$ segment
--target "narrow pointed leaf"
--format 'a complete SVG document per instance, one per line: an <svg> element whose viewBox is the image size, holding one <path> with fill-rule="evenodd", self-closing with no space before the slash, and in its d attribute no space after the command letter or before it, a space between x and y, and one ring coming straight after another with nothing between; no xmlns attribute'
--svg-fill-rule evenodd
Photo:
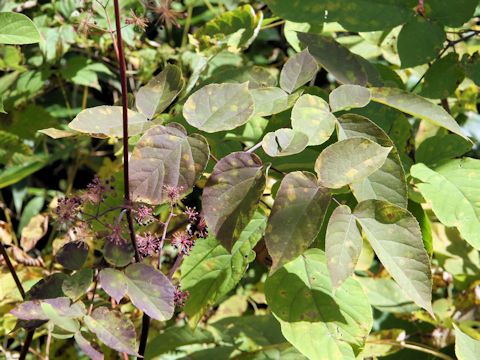
<svg viewBox="0 0 480 360"><path fill-rule="evenodd" d="M196 134L188 136L184 128L180 124L173 123L166 126L156 126L145 133L138 142L131 156L130 173L130 182L131 198L137 201L141 201L153 204L160 204L167 201L165 187L173 187L178 189L180 194L185 194L191 189L202 173L209 159L209 145L203 136Z"/></svg>
<svg viewBox="0 0 480 360"><path fill-rule="evenodd" d="M324 149L319 156L315 164L315 170L318 176L319 183L326 187L334 189L362 180L376 171L383 165L392 147L383 147L368 139L364 138L352 138L350 139L342 140Z"/></svg>
<svg viewBox="0 0 480 360"><path fill-rule="evenodd" d="M168 64L160 73L139 89L135 97L136 102L135 103L136 108L148 118L151 119L156 115L162 113L174 100L182 90L184 86L184 82L180 68L174 65Z"/></svg>
<svg viewBox="0 0 480 360"><path fill-rule="evenodd" d="M303 85L310 81L315 75L318 70L318 66L313 56L309 52L307 48L299 53L289 58L283 67L280 76L280 85L282 89L289 93L293 92Z"/></svg>
<svg viewBox="0 0 480 360"><path fill-rule="evenodd" d="M259 157L254 154L243 152L235 152L220 160L215 166L211 175L204 188L202 205L205 218L209 229L226 248L230 250L253 215L264 190L266 181L265 170Z"/></svg>
<svg viewBox="0 0 480 360"><path fill-rule="evenodd" d="M348 110L352 108L360 108L365 106L369 103L371 98L371 94L369 90L363 86L353 85L342 85L332 91L329 96L329 102L332 112L337 112L343 110Z"/></svg>
<svg viewBox="0 0 480 360"><path fill-rule="evenodd" d="M353 274L357 262L361 253L363 240L360 232L357 226L355 218L348 206L344 205L340 205L333 212L329 220L326 235L325 246L326 256L328 260L327 263L333 287L338 288L347 278Z"/></svg>
<svg viewBox="0 0 480 360"><path fill-rule="evenodd" d="M254 110L254 102L249 90L248 83L240 84L211 84L204 87L192 94L187 100L183 108L183 115L189 124L203 131L210 133L234 129L246 123L253 114Z"/></svg>
<svg viewBox="0 0 480 360"><path fill-rule="evenodd" d="M262 147L266 154L272 157L288 156L302 152L308 146L308 136L301 132L286 128L282 128L274 132L267 133L262 140Z"/></svg>
<svg viewBox="0 0 480 360"><path fill-rule="evenodd" d="M296 131L302 132L309 137L308 145L319 145L325 142L329 139L335 128L335 116L331 113L327 102L317 96L306 94L301 96L295 104L292 110L291 119L292 128Z"/></svg>
<svg viewBox="0 0 480 360"><path fill-rule="evenodd" d="M420 228L416 219L406 210L390 203L378 200L368 200L358 204L353 212L377 256L393 278L407 295L418 305L433 314L431 302L432 281L429 257L424 247Z"/></svg>
<svg viewBox="0 0 480 360"><path fill-rule="evenodd" d="M271 274L288 262L294 259L306 251L319 233L330 199L330 194L328 190L318 185L315 175L311 173L298 171L290 173L283 178L275 199L269 219L265 236L265 240L268 250L273 262L271 269Z"/></svg>
<svg viewBox="0 0 480 360"><path fill-rule="evenodd" d="M127 284L126 279L124 273L118 270L111 268L105 268L100 271L99 276L99 283L103 290L109 295L110 295L118 304L125 295L127 291Z"/></svg>

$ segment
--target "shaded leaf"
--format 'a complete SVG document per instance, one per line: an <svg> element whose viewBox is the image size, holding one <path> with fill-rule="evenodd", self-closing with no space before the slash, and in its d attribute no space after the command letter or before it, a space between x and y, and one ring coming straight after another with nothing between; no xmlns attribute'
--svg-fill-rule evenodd
<svg viewBox="0 0 480 360"><path fill-rule="evenodd" d="M335 112L343 110L348 110L352 108L360 108L366 106L370 102L371 96L370 91L366 88L356 85L342 85L332 91L329 96L329 102L332 112Z"/></svg>
<svg viewBox="0 0 480 360"><path fill-rule="evenodd" d="M302 254L307 250L319 233L330 199L330 194L328 190L318 185L315 175L311 173L298 171L287 174L282 181L274 202L268 222L265 239L268 250L273 262L271 269L272 274L285 264Z"/></svg>
<svg viewBox="0 0 480 360"><path fill-rule="evenodd" d="M63 281L68 277L65 273L58 272L43 278L33 285L27 293L26 298L27 300L34 299L42 299L57 298L64 297L65 293L64 295L62 288Z"/></svg>
<svg viewBox="0 0 480 360"><path fill-rule="evenodd" d="M85 339L82 335L81 332L77 332L74 336L74 338L77 344L84 353L92 360L102 360L104 359L104 355L92 346L92 344Z"/></svg>
<svg viewBox="0 0 480 360"><path fill-rule="evenodd" d="M135 96L135 107L148 118L151 119L155 117L155 115L162 113L174 100L182 90L185 83L183 78L181 69L178 66L167 64L163 70L146 84L140 88Z"/></svg>
<svg viewBox="0 0 480 360"><path fill-rule="evenodd" d="M423 163L427 165L433 165L438 164L446 160L461 156L468 152L472 147L472 143L459 136L452 134L439 134L425 139L415 151L415 159L417 163Z"/></svg>
<svg viewBox="0 0 480 360"><path fill-rule="evenodd" d="M0 44L14 44L16 45L38 43L41 39L39 32L35 25L26 15L12 12L0 12Z"/></svg>
<svg viewBox="0 0 480 360"><path fill-rule="evenodd" d="M427 9L427 16L439 22L444 25L451 27L460 27L473 17L475 10L478 5L478 0L457 0L454 4L454 8L452 3L441 0L430 0Z"/></svg>
<svg viewBox="0 0 480 360"><path fill-rule="evenodd" d="M265 170L259 157L255 154L243 152L235 152L220 160L215 166L206 184L203 192L202 203L205 219L209 229L225 247L227 250L231 250L233 245L251 219L254 213L264 189L266 181Z"/></svg>
<svg viewBox="0 0 480 360"><path fill-rule="evenodd" d="M50 320L50 317L44 311L41 304L49 304L55 309L58 315L70 318L76 318L81 317L86 313L85 306L80 303L71 304L70 299L65 297L54 298L46 299L25 301L19 304L9 312L18 318L24 320Z"/></svg>
<svg viewBox="0 0 480 360"><path fill-rule="evenodd" d="M448 98L449 96L453 95L458 86L463 80L465 76L465 73L462 66L458 60L458 55L455 53L450 53L440 59L436 60L426 73L420 94L425 97L429 98L438 99Z"/></svg>
<svg viewBox="0 0 480 360"><path fill-rule="evenodd" d="M295 104L292 110L291 119L292 128L307 135L309 140L307 145L319 145L325 142L329 139L335 128L335 116L331 113L327 102L320 97L306 94L301 96Z"/></svg>
<svg viewBox="0 0 480 360"><path fill-rule="evenodd" d="M89 248L87 243L83 241L77 240L79 241L72 241L67 243L60 248L55 257L56 261L57 261L65 268L69 270L77 270L81 268L84 264L87 259L88 255Z"/></svg>
<svg viewBox="0 0 480 360"><path fill-rule="evenodd" d="M368 200L358 204L354 211L356 217L372 247L381 262L408 297L412 299L416 304L433 314L431 302L432 282L429 257L423 245L421 230L416 219L406 210L402 208L384 201L376 200Z"/></svg>
<svg viewBox="0 0 480 360"><path fill-rule="evenodd" d="M172 123L166 126L159 125L148 130L137 143L132 153L130 167L130 190L132 199L157 205L168 201L166 187L177 188L180 194L185 194L191 189L204 170L209 158L209 149L207 141L203 136L196 134L188 136L184 128L180 124Z"/></svg>
<svg viewBox="0 0 480 360"><path fill-rule="evenodd" d="M101 91L101 88L98 82L98 73L103 73L109 75L113 75L109 68L105 65L101 63L95 63L91 60L82 56L73 56L68 59L65 65L60 71L61 75L67 80L79 85L88 86Z"/></svg>
<svg viewBox="0 0 480 360"><path fill-rule="evenodd" d="M131 263L134 256L134 250L132 245L128 242L123 242L119 244L110 241L106 241L103 250L103 255L105 260L111 265L115 267L122 267L126 266Z"/></svg>
<svg viewBox="0 0 480 360"><path fill-rule="evenodd" d="M279 113L288 109L293 106L298 97L298 94L289 95L283 90L279 88L275 87L265 87L261 88L250 90L250 92L254 100L254 106L255 110L253 116L268 116Z"/></svg>
<svg viewBox="0 0 480 360"><path fill-rule="evenodd" d="M454 325L455 331L455 353L458 359L459 360L475 360L480 352L480 341L471 337L460 330L458 326Z"/></svg>
<svg viewBox="0 0 480 360"><path fill-rule="evenodd" d="M308 146L308 136L301 132L286 128L282 128L274 132L270 132L265 135L262 141L262 147L266 154L272 157L287 156L302 152Z"/></svg>
<svg viewBox="0 0 480 360"><path fill-rule="evenodd" d="M76 301L80 298L86 293L90 286L92 282L93 272L91 269L83 269L78 271L74 274L64 280L62 285L62 289L65 295L67 295L72 301Z"/></svg>
<svg viewBox="0 0 480 360"><path fill-rule="evenodd" d="M127 284L126 279L124 273L118 270L110 268L104 268L99 273L99 283L103 290L110 296L111 296L118 304L125 295L127 291Z"/></svg>
<svg viewBox="0 0 480 360"><path fill-rule="evenodd" d="M303 85L310 81L316 74L319 69L314 57L309 53L308 48L302 51L289 58L283 67L280 76L280 85L282 89L289 93L293 92Z"/></svg>
<svg viewBox="0 0 480 360"><path fill-rule="evenodd" d="M254 110L254 102L252 97L248 88L248 83L238 84L230 84L210 84L193 93L186 101L183 108L183 115L189 124L203 131L210 133L234 129L246 123L253 114Z"/></svg>
<svg viewBox="0 0 480 360"><path fill-rule="evenodd" d="M362 180L376 171L383 165L392 147L383 147L368 139L359 137L343 140L329 146L321 152L315 164L315 170L318 177L319 183L326 187L334 189Z"/></svg>
<svg viewBox="0 0 480 360"><path fill-rule="evenodd" d="M71 129L95 137L123 137L122 106L110 106L102 105L82 110L68 125ZM128 112L128 128L129 136L138 135L147 129L150 125L146 117L142 114L129 109Z"/></svg>
<svg viewBox="0 0 480 360"><path fill-rule="evenodd" d="M371 88L372 100L394 108L418 118L447 129L467 139L463 132L453 117L444 109L417 95L395 88Z"/></svg>
<svg viewBox="0 0 480 360"><path fill-rule="evenodd" d="M361 253L363 240L359 230L357 227L356 221L349 207L345 205L340 205L335 209L330 218L328 223L325 241L325 248L326 256L328 260L327 264L333 288L338 288L347 278L353 274L357 262Z"/></svg>
<svg viewBox="0 0 480 360"><path fill-rule="evenodd" d="M437 167L433 170L422 164L417 164L411 167L411 175L421 181L417 186L425 199L431 203L433 211L439 220L446 226L453 227L457 227L462 237L476 249L480 249L480 160L476 159L467 158L452 160Z"/></svg>

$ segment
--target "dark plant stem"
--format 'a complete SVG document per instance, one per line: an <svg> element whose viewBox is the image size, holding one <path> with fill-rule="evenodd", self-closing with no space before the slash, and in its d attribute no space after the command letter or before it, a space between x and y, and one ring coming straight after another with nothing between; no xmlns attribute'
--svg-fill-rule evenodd
<svg viewBox="0 0 480 360"><path fill-rule="evenodd" d="M134 249L135 259L138 263L141 260L136 242L135 232L133 222L130 205L131 201L130 197L129 182L129 169L128 146L128 98L127 87L126 66L121 29L120 7L118 0L114 0L115 21L116 29L118 54L118 58L120 74L122 97L123 136L123 155L124 167L123 171L124 179L124 198L126 206L126 213L131 242ZM142 359L144 354L148 337L150 318L144 312L142 319L142 329L141 333L138 359Z"/></svg>

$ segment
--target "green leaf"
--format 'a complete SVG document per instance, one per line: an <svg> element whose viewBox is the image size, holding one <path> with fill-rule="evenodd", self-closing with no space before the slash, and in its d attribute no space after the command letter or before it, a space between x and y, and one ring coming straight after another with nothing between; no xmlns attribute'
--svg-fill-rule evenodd
<svg viewBox="0 0 480 360"><path fill-rule="evenodd" d="M227 250L231 250L235 242L240 236L246 225L251 221L266 184L265 169L259 157L255 154L243 152L235 152L220 160L216 165L204 188L202 202L204 216L209 229L224 246Z"/></svg>
<svg viewBox="0 0 480 360"><path fill-rule="evenodd" d="M62 286L63 291L72 301L76 301L82 297L86 293L92 282L93 275L93 271L90 269L83 269L78 271L74 274L64 280Z"/></svg>
<svg viewBox="0 0 480 360"><path fill-rule="evenodd" d="M110 106L102 105L83 110L69 123L69 127L76 131L87 134L93 137L123 137L123 129L122 106ZM150 125L147 118L142 114L128 109L128 126L129 136L138 135L147 129Z"/></svg>
<svg viewBox="0 0 480 360"><path fill-rule="evenodd" d="M161 321L169 320L173 316L174 308L174 295L175 289L171 282L163 273L149 265L142 263L134 263L127 267L125 271L125 278L127 286L127 294L134 305L152 318Z"/></svg>
<svg viewBox="0 0 480 360"><path fill-rule="evenodd" d="M460 330L460 328L456 325L454 325L455 331L455 353L458 359L459 360L475 360L480 352L480 341L471 337Z"/></svg>
<svg viewBox="0 0 480 360"><path fill-rule="evenodd" d="M412 16L412 12L408 5L398 1L372 0L266 0L268 5L274 14L287 20L298 22L306 22L315 23L324 20L330 22L338 22L347 29L353 32L383 30L390 29L405 22Z"/></svg>
<svg viewBox="0 0 480 360"><path fill-rule="evenodd" d="M271 211L265 236L265 242L272 260L271 274L290 261L296 258L307 250L319 233L330 199L330 194L328 190L318 185L315 175L311 173L298 171L287 174L282 180Z"/></svg>
<svg viewBox="0 0 480 360"><path fill-rule="evenodd" d="M347 279L336 291L334 295L327 268L325 254L320 249L310 249L302 255L285 265L266 280L265 287L266 298L271 310L280 322L283 336L301 352L310 359L354 359L364 343L364 339L369 333L373 323L371 307L360 285L352 278Z"/></svg>
<svg viewBox="0 0 480 360"><path fill-rule="evenodd" d="M435 59L438 53L442 50L446 37L445 31L441 25L435 22L426 19L420 16L418 16L407 23L403 27L399 34L397 45L402 67L406 68L424 64Z"/></svg>
<svg viewBox="0 0 480 360"><path fill-rule="evenodd" d="M353 274L362 249L363 240L356 223L355 218L352 214L351 209L345 205L340 205L334 211L329 220L325 240L325 250L328 261L327 265L330 274L330 278L334 288L338 288L343 282Z"/></svg>
<svg viewBox="0 0 480 360"><path fill-rule="evenodd" d="M248 266L255 258L255 253L253 249L257 243L262 238L266 225L266 217L258 211L242 232L238 240L233 246L230 254L218 240L211 236L206 239L197 242L190 253L185 259L181 267L181 284L182 290L189 290L189 295L184 310L191 317L194 324L198 323L207 309L233 288L241 280Z"/></svg>
<svg viewBox="0 0 480 360"><path fill-rule="evenodd" d="M286 128L281 128L274 132L270 132L265 135L262 141L262 147L266 154L272 157L288 156L302 152L308 145L308 136L301 132Z"/></svg>
<svg viewBox="0 0 480 360"><path fill-rule="evenodd" d="M288 109L292 107L295 102L298 98L298 94L289 95L283 90L279 88L275 87L261 87L263 88L254 89L250 91L250 93L254 100L254 108L255 110L253 116L268 116L279 113Z"/></svg>
<svg viewBox="0 0 480 360"><path fill-rule="evenodd" d="M363 86L366 85L368 78L365 70L355 54L352 53L333 39L325 36L307 33L298 33L299 40L308 48L310 53L316 60L323 67L329 72L340 82L346 84L355 84Z"/></svg>
<svg viewBox="0 0 480 360"><path fill-rule="evenodd" d="M18 318L24 320L50 320L50 314L44 311L44 307L41 305L48 304L51 306L56 309L56 315L69 318L79 318L86 314L85 306L80 302L72 304L69 298L63 297L56 297L58 298L53 298L38 300L25 301L19 304L9 312Z"/></svg>
<svg viewBox="0 0 480 360"><path fill-rule="evenodd" d="M453 134L439 134L425 139L415 151L415 158L417 163L423 163L426 165L432 165L439 164L445 160L461 156L468 152L472 147L471 142L467 141L463 138Z"/></svg>
<svg viewBox="0 0 480 360"><path fill-rule="evenodd" d="M4 108L3 100L3 96L0 96L0 113L7 114L7 113Z"/></svg>
<svg viewBox="0 0 480 360"><path fill-rule="evenodd" d="M254 102L252 97L248 88L248 83L238 84L230 84L210 84L193 93L187 100L183 108L183 115L189 124L203 131L211 133L221 131L234 129L246 123L254 112Z"/></svg>
<svg viewBox="0 0 480 360"><path fill-rule="evenodd" d="M26 158L25 161L20 164L7 167L7 168L0 173L0 189L1 189L16 183L45 167L49 162L49 157L45 156L32 156Z"/></svg>
<svg viewBox="0 0 480 360"><path fill-rule="evenodd" d="M349 139L342 140L329 146L321 152L315 164L315 169L320 184L331 189L336 189L355 182L362 180L381 168L393 147L384 147L366 138L358 137Z"/></svg>
<svg viewBox="0 0 480 360"><path fill-rule="evenodd" d="M72 241L68 242L59 249L54 259L59 262L63 267L69 270L78 270L83 266L86 261L88 256L89 248L88 244L84 241L79 240L77 241Z"/></svg>
<svg viewBox="0 0 480 360"><path fill-rule="evenodd" d="M325 142L329 139L335 128L336 117L331 113L327 102L320 97L306 94L301 96L295 104L292 110L291 119L292 128L296 131L302 132L308 136L308 145L319 145Z"/></svg>
<svg viewBox="0 0 480 360"><path fill-rule="evenodd" d="M210 155L208 143L203 136L196 134L188 136L182 125L171 123L166 126L156 126L148 130L137 143L132 153L130 167L130 184L131 198L137 201L141 201L156 205L168 201L166 187L177 188L180 194L188 193L202 173L206 166Z"/></svg>
<svg viewBox="0 0 480 360"><path fill-rule="evenodd" d="M286 21L283 30L285 38L292 48L297 52L301 52L301 47L300 42L298 38L298 32L313 33L321 33L323 29L323 23L313 22L315 23L299 22Z"/></svg>
<svg viewBox="0 0 480 360"><path fill-rule="evenodd" d="M329 98L329 102L332 112L336 112L344 110L348 110L352 108L360 108L366 106L370 102L371 96L370 91L366 88L361 86L355 85L342 85L335 89L330 93Z"/></svg>
<svg viewBox="0 0 480 360"><path fill-rule="evenodd" d="M182 90L185 84L181 70L178 66L167 64L165 68L145 85L140 88L135 96L135 107L148 118L151 119L165 110L175 99Z"/></svg>
<svg viewBox="0 0 480 360"><path fill-rule="evenodd" d="M126 294L127 290L127 285L126 278L124 273L118 270L111 268L104 268L99 273L99 283L104 291L110 296L119 304L121 300Z"/></svg>
<svg viewBox="0 0 480 360"><path fill-rule="evenodd" d="M453 3L441 0L429 0L426 13L429 18L436 20L446 26L457 28L460 27L474 16L475 9L478 5L478 0L458 0Z"/></svg>
<svg viewBox="0 0 480 360"><path fill-rule="evenodd" d="M476 249L480 249L480 160L477 159L465 158L450 161L437 167L433 170L422 164L417 164L411 167L411 175L421 181L417 186L425 199L431 203L433 211L439 220L446 226L453 227L457 227L462 237Z"/></svg>
<svg viewBox="0 0 480 360"><path fill-rule="evenodd" d="M67 332L72 333L76 333L80 329L80 325L78 320L64 316L60 315L56 308L50 304L46 302L41 302L40 306L42 310L51 322L56 326Z"/></svg>
<svg viewBox="0 0 480 360"><path fill-rule="evenodd" d="M289 93L293 92L308 82L313 79L319 69L315 59L310 54L307 48L301 52L296 54L287 60L280 74L280 84L281 88Z"/></svg>
<svg viewBox="0 0 480 360"><path fill-rule="evenodd" d="M447 98L453 94L458 86L463 80L465 76L465 73L462 66L458 60L458 55L455 53L450 53L444 57L435 61L426 73L420 94L425 97L435 99L440 99Z"/></svg>
<svg viewBox="0 0 480 360"><path fill-rule="evenodd" d="M400 286L407 296L413 300L416 304L433 314L431 302L432 282L429 257L423 245L421 230L416 219L406 210L388 202L377 200L368 200L358 204L354 211L355 216L376 254L389 273Z"/></svg>
<svg viewBox="0 0 480 360"><path fill-rule="evenodd" d="M102 306L94 309L91 315L85 316L84 321L89 330L96 334L99 340L111 348L119 352L125 352L128 354L135 356L139 356L136 351L137 347L136 340L135 325L124 315L117 311L111 311L106 307Z"/></svg>
<svg viewBox="0 0 480 360"><path fill-rule="evenodd" d="M395 88L371 88L372 100L379 103L386 105L438 126L445 128L456 134L461 136L466 139L469 140L465 135L456 121L445 109L432 103L423 97Z"/></svg>
<svg viewBox="0 0 480 360"><path fill-rule="evenodd" d="M404 208L407 208L407 185L404 171L399 154L392 141L382 129L368 119L358 115L348 114L338 118L338 138L341 140L349 138L361 137L369 139L384 147L393 147L383 165L376 171L367 177L360 181L352 183L350 186L357 200L362 201L370 199L376 199L388 201Z"/></svg>
<svg viewBox="0 0 480 360"><path fill-rule="evenodd" d="M85 57L81 56L75 56L68 59L65 66L61 68L61 73L64 78L78 85L89 86L101 91L101 88L98 82L98 77L97 73L103 73L108 75L112 75L112 72L104 64L100 63L94 63L89 59Z"/></svg>
<svg viewBox="0 0 480 360"><path fill-rule="evenodd" d="M40 35L35 25L28 17L23 14L10 12L0 12L0 44L13 44L17 45L37 43L41 40Z"/></svg>

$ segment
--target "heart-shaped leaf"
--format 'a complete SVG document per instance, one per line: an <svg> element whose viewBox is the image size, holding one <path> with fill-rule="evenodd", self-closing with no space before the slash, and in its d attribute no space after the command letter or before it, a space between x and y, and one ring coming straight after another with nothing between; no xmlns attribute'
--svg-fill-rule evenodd
<svg viewBox="0 0 480 360"><path fill-rule="evenodd" d="M319 233L330 199L329 190L318 185L315 175L311 173L298 171L287 174L283 179L277 193L268 222L265 239L268 250L273 262L271 270L272 274L282 266L305 252Z"/></svg>
<svg viewBox="0 0 480 360"><path fill-rule="evenodd" d="M205 219L209 229L229 251L252 217L264 190L266 181L265 170L259 157L255 154L243 152L235 152L220 160L215 166L211 175L204 188L202 202Z"/></svg>
<svg viewBox="0 0 480 360"><path fill-rule="evenodd" d="M313 56L309 52L307 48L299 53L289 58L283 67L280 76L280 85L282 89L289 93L293 92L303 85L308 82L314 77L318 70L318 66Z"/></svg>
<svg viewBox="0 0 480 360"><path fill-rule="evenodd" d="M369 90L363 86L355 85L350 85L342 85L332 91L329 96L329 102L332 112L336 112L344 110L348 110L352 108L360 108L365 106L369 103L371 98L371 94Z"/></svg>
<svg viewBox="0 0 480 360"><path fill-rule="evenodd" d="M262 141L262 147L266 154L272 157L288 156L302 152L308 146L308 136L301 132L286 128L281 128L281 129L266 134Z"/></svg>
<svg viewBox="0 0 480 360"><path fill-rule="evenodd" d="M189 124L203 131L210 133L234 129L246 123L253 114L254 110L254 102L249 90L248 83L240 84L211 84L204 87L192 94L185 103L183 109L183 115Z"/></svg>
<svg viewBox="0 0 480 360"><path fill-rule="evenodd" d="M392 147L383 147L368 139L364 138L353 138L342 140L334 144L329 146L321 152L315 164L315 170L318 176L319 183L326 187L334 189L362 180L380 168L384 163Z"/></svg>
<svg viewBox="0 0 480 360"><path fill-rule="evenodd" d="M176 188L180 194L185 194L191 189L203 171L209 159L209 149L207 141L203 136L196 134L188 136L184 128L180 124L173 123L166 126L157 126L150 129L141 137L133 151L131 158L130 171L130 184L131 198L137 201L141 201L153 204L160 204L168 200L165 188Z"/></svg>

